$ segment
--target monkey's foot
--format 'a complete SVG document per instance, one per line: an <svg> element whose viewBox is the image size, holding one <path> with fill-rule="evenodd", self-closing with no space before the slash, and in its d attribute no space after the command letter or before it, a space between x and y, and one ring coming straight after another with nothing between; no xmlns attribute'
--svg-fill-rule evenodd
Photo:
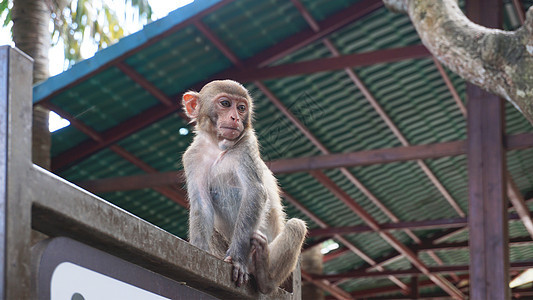
<svg viewBox="0 0 533 300"><path fill-rule="evenodd" d="M249 276L246 265L233 260L231 256L227 256L223 261L232 263L233 267L232 272L232 281L234 281L239 288L242 285L247 283L249 279Z"/></svg>
<svg viewBox="0 0 533 300"><path fill-rule="evenodd" d="M253 249L253 257L252 257L255 268L254 276L255 276L258 288L260 292L265 294L270 293L273 289L271 282L272 281L269 275L269 250L268 241L265 235L259 232L255 232L252 236L251 242Z"/></svg>

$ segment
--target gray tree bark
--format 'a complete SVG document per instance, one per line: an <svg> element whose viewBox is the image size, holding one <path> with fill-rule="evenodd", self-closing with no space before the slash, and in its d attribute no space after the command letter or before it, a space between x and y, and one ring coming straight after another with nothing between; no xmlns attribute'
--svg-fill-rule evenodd
<svg viewBox="0 0 533 300"><path fill-rule="evenodd" d="M470 82L509 101L533 124L533 7L528 10L525 23L515 31L506 31L483 27L472 22L461 12L456 0L383 0L386 6L393 11L408 14L423 43L434 56L453 72Z"/></svg>

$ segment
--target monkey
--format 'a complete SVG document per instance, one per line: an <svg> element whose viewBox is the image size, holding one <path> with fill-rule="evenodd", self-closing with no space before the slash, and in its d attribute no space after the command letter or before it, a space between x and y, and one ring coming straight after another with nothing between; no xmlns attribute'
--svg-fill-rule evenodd
<svg viewBox="0 0 533 300"><path fill-rule="evenodd" d="M252 126L253 101L247 89L238 82L230 80L217 80L207 84L198 92L190 91L183 94L182 103L186 114L192 122L196 122L193 141L182 157L190 208L189 217L189 240L191 244L212 254L232 264L231 280L238 286L245 284L253 274L259 292L266 294L270 293L283 283L296 266L303 241L307 233L307 227L303 220L293 218L288 221L281 202L280 191L277 181L260 156L258 141Z"/></svg>

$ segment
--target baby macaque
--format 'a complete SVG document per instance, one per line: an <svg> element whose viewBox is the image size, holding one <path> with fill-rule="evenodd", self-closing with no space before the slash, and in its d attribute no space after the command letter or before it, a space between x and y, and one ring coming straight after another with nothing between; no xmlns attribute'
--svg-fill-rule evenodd
<svg viewBox="0 0 533 300"><path fill-rule="evenodd" d="M183 161L190 204L189 235L192 244L233 264L231 278L239 286L247 282L250 274L254 276L260 293L269 293L278 287L290 274L295 267L307 230L304 221L294 218L287 221L281 202L277 181L260 156L257 138L251 124L253 101L248 92L240 83L228 80L210 82L203 87L200 92L188 92L183 95L183 104L187 115L196 123L194 140L183 156Z"/></svg>

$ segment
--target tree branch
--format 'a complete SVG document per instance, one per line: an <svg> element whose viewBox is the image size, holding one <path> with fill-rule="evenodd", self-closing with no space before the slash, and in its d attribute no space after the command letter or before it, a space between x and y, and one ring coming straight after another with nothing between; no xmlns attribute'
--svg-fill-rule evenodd
<svg viewBox="0 0 533 300"><path fill-rule="evenodd" d="M533 8L529 9L524 25L515 31L505 31L483 27L472 22L463 14L455 0L435 0L431 1L413 0L383 0L386 6L396 12L402 12L408 14L423 43L434 56L452 71L466 80L511 102L533 125Z"/></svg>

